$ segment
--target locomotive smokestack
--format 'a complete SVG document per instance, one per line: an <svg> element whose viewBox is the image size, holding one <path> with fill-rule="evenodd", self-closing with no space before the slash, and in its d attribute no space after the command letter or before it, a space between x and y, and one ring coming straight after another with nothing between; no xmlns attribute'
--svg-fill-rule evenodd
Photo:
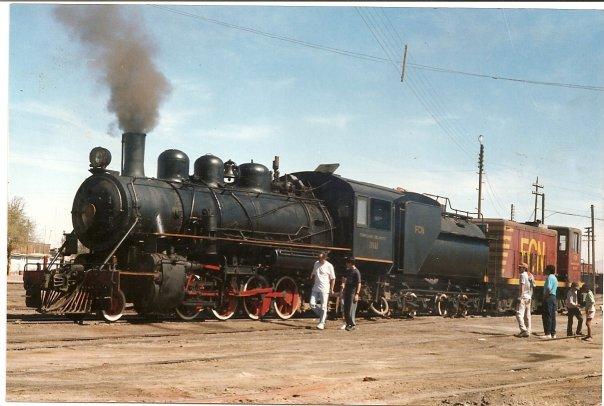
<svg viewBox="0 0 604 406"><path fill-rule="evenodd" d="M142 133L127 132L122 135L122 164L121 171L122 176L139 177L145 177L144 170L144 160L145 140L146 134Z"/></svg>

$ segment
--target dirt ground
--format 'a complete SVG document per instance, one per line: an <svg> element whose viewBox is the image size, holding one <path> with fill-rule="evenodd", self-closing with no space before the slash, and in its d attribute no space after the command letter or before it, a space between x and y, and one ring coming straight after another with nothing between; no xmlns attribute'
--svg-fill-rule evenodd
<svg viewBox="0 0 604 406"><path fill-rule="evenodd" d="M34 402L129 402L310 404L490 405L601 405L602 367L602 320L599 312L595 322L596 339L591 343L574 337L545 341L534 336L529 339L514 338L517 326L513 317L471 317L463 319L445 319L438 317L418 317L412 320L394 319L359 320L358 330L350 332L340 330L341 321L329 321L325 331L316 330L313 318L302 318L286 321L271 319L263 322L246 320L181 322L174 320L143 322L131 313L113 325L90 319L79 325L61 319L38 315L25 307L23 291L20 284L8 284L6 400ZM558 316L558 337L565 336L566 317ZM534 331L542 335L540 316L533 316Z"/></svg>

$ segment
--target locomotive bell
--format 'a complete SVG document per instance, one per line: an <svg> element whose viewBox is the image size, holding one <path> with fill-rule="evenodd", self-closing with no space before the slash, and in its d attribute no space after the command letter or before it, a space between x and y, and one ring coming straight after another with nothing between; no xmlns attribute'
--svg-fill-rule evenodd
<svg viewBox="0 0 604 406"><path fill-rule="evenodd" d="M234 180L237 176L236 173L238 168L234 161L233 161L229 159L228 161L224 163L224 178L230 181Z"/></svg>

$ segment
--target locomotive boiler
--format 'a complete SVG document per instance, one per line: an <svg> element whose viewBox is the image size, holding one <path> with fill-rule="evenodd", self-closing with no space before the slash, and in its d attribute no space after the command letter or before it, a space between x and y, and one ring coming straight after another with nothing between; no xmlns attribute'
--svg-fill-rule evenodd
<svg viewBox="0 0 604 406"><path fill-rule="evenodd" d="M311 190L293 176L281 180L261 164L250 162L238 166L232 161L225 162L212 155L201 156L194 162L194 174L189 177L189 158L179 150L166 150L159 156L157 178L146 177L144 173L145 134L125 133L122 140L122 174L107 169L111 155L106 149L97 147L90 154L92 175L82 183L75 196L72 209L73 234L67 239L77 239L92 252L76 257L74 264L63 265L44 273L40 271L28 272L24 278L29 304L44 311L61 311L72 315L100 310L108 321L120 316L127 301L140 313L166 313L175 309L185 318L195 316L202 307L209 307L218 318L229 318L234 312L234 301L244 296L246 309L252 317L267 308L261 304L276 298L282 316L289 317L297 307L297 284L290 278L284 278L279 285L288 289L288 296L275 294L263 274L273 270L272 275L311 268L318 249L332 246L333 226L325 206L315 198Z"/></svg>

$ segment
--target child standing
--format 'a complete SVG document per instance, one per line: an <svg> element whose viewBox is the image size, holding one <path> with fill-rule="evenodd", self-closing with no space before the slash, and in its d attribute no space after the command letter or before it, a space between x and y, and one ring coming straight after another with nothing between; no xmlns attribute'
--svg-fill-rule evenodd
<svg viewBox="0 0 604 406"><path fill-rule="evenodd" d="M581 288L581 292L586 294L585 305L586 319L587 335L583 340L592 341L592 336L591 323L595 315L595 299L594 294L585 283Z"/></svg>

